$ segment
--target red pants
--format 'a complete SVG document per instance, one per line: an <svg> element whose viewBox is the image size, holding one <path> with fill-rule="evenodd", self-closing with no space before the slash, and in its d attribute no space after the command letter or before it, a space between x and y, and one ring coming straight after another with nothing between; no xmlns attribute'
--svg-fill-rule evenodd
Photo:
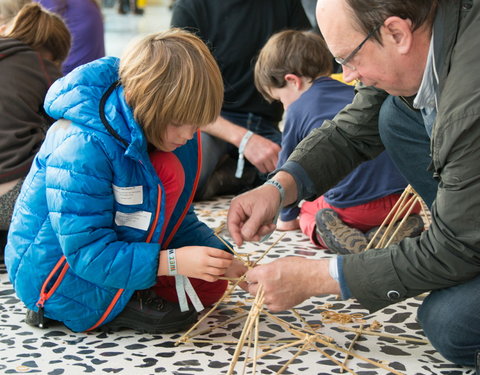
<svg viewBox="0 0 480 375"><path fill-rule="evenodd" d="M299 220L300 227L303 233L310 237L311 242L318 246L315 235L315 216L318 211L325 208L329 208L334 210L342 221L347 225L365 232L373 228L381 225L399 198L401 194L392 194L385 197L361 205L344 208L335 207L327 203L322 196L311 202L304 202L301 208ZM421 205L417 205L410 213L419 213L421 209Z"/></svg>
<svg viewBox="0 0 480 375"><path fill-rule="evenodd" d="M166 198L165 211L165 220L163 225L162 238L164 231L181 194L184 188L184 176L183 167L175 154L168 152L155 151L150 154L151 161L163 185ZM215 282L209 282L202 280L193 278L189 278L191 283L203 305L206 306L213 304L219 300L224 293L228 285L228 281L224 280L219 280ZM178 302L178 299L175 286L175 278L172 276L159 276L156 284L153 288L156 294L169 301ZM167 256L163 250L161 256Z"/></svg>

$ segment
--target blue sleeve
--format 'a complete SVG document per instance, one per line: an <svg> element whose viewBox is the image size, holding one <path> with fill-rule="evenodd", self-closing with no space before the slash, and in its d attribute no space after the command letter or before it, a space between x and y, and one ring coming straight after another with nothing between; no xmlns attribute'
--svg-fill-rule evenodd
<svg viewBox="0 0 480 375"><path fill-rule="evenodd" d="M339 256L338 258L337 256L337 266L339 279L338 281L340 286L341 292L341 298L345 300L351 298L352 295L350 290L346 282L345 277L343 271L343 256Z"/></svg>
<svg viewBox="0 0 480 375"><path fill-rule="evenodd" d="M210 228L204 223L200 221L194 211L193 206L191 206L188 211L188 212L174 237L168 247L171 248L177 248L185 246L207 246L225 250L228 251L228 248L216 236L211 228Z"/></svg>
<svg viewBox="0 0 480 375"><path fill-rule="evenodd" d="M299 202L303 199L312 199L316 198L316 194L315 187L312 181L309 177L305 170L299 163L291 161L287 161L287 162L270 174L269 177L273 176L275 174L280 171L284 171L292 175L296 183L297 189L297 201L293 203L288 207L298 206Z"/></svg>

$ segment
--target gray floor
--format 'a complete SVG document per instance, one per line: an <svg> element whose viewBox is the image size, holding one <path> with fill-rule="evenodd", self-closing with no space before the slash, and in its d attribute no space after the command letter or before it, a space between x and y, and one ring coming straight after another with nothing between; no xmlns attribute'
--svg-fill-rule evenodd
<svg viewBox="0 0 480 375"><path fill-rule="evenodd" d="M163 2L157 1L158 4L146 6L144 15L141 16L132 14L122 15L118 14L117 7L110 7L104 6L103 10L105 25L105 37L106 51L107 55L111 55L120 57L126 46L131 42L137 38L147 34L164 30L168 28L170 23L171 13L168 7L169 2L165 0Z"/></svg>

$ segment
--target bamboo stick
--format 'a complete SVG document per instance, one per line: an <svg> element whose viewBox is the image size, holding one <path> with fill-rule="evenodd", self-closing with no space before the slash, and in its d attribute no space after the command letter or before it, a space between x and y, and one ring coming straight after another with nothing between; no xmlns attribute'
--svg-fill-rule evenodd
<svg viewBox="0 0 480 375"><path fill-rule="evenodd" d="M237 258L242 259L242 255L238 253L234 250L232 246L231 246L221 237L216 233L214 231L214 235L230 250Z"/></svg>
<svg viewBox="0 0 480 375"><path fill-rule="evenodd" d="M408 185L399 198L382 223L368 244L365 250L367 250L371 248L372 247L374 242L379 234L381 230L385 226L388 221L392 222L391 218L398 208L403 202L405 199L407 195L411 193L411 189L410 185Z"/></svg>
<svg viewBox="0 0 480 375"><path fill-rule="evenodd" d="M353 349L354 345L361 335L363 330L363 325L361 325L358 332L357 332L355 336L351 342L347 350L348 350L348 352L343 362L343 365L340 371L343 373L349 358L350 354L350 353Z"/></svg>
<svg viewBox="0 0 480 375"><path fill-rule="evenodd" d="M403 217L401 222L398 224L396 229L392 235L391 236L389 240L384 247L385 247L389 246L392 242L394 238L406 221L417 203L419 203L419 199L416 195L412 203L407 212Z"/></svg>
<svg viewBox="0 0 480 375"><path fill-rule="evenodd" d="M254 321L252 318L256 316L260 312L259 306L263 304L264 297L264 293L262 285L260 285L255 299L249 314L246 321L233 356L228 370L227 375L232 375L245 341L247 334L251 332Z"/></svg>
<svg viewBox="0 0 480 375"><path fill-rule="evenodd" d="M285 233L279 237L270 247L266 249L262 255L253 263L252 267L256 266L266 255L279 241L283 239L283 238L286 234Z"/></svg>
<svg viewBox="0 0 480 375"><path fill-rule="evenodd" d="M309 347L311 343L310 343L309 339L306 338L302 347L287 361L277 373L277 375L281 375L296 358L304 351Z"/></svg>
<svg viewBox="0 0 480 375"><path fill-rule="evenodd" d="M349 372L354 375L357 375L357 373L352 370L333 357L328 354L327 353L316 346L313 346L313 348L329 359L336 364L341 367L342 370Z"/></svg>
<svg viewBox="0 0 480 375"><path fill-rule="evenodd" d="M201 318L183 335L176 341L175 346L178 346L181 342L185 342L188 338L190 333L196 329L212 312L216 310L219 305L232 293L235 288L245 277L245 275L244 275L221 297L209 311Z"/></svg>
<svg viewBox="0 0 480 375"><path fill-rule="evenodd" d="M377 361L372 360L366 357L360 355L356 353L352 352L350 355L361 360L372 364L380 368L384 369L393 373L393 374L400 375L406 375L396 370ZM315 335L317 342L318 342L326 346L346 354L347 350L340 347L334 344L327 342L319 337Z"/></svg>
<svg viewBox="0 0 480 375"><path fill-rule="evenodd" d="M372 331L367 329L366 329L362 331L362 334L378 336L388 338L395 339L401 341L407 341L416 343L421 344L429 344L429 341L424 339L411 338L409 337L395 335ZM344 326L339 326L335 328L338 328L347 331L357 333L358 329L346 327Z"/></svg>

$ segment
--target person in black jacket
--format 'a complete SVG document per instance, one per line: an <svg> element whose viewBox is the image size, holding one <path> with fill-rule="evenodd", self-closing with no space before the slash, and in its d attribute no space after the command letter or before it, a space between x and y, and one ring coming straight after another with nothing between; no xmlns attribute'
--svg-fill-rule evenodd
<svg viewBox="0 0 480 375"><path fill-rule="evenodd" d="M225 84L224 99L221 116L202 132L203 164L196 199L208 199L221 194L234 194L261 184L265 179L265 174L275 170L280 149L281 137L278 124L282 117L283 110L280 103L269 104L255 88L253 78L253 68L257 54L271 35L284 29L307 29L311 27L300 0L177 0L174 5L171 22L171 26L186 28L196 33L209 45L220 67Z"/></svg>
<svg viewBox="0 0 480 375"><path fill-rule="evenodd" d="M24 178L29 170L33 159L45 136L45 131L52 121L43 111L43 103L47 90L54 81L61 76L61 65L69 53L71 39L69 31L60 17L47 11L39 5L31 3L24 6L13 20L4 27L0 39L0 110L1 116L0 123L0 230L3 236L8 229L14 205Z"/></svg>

